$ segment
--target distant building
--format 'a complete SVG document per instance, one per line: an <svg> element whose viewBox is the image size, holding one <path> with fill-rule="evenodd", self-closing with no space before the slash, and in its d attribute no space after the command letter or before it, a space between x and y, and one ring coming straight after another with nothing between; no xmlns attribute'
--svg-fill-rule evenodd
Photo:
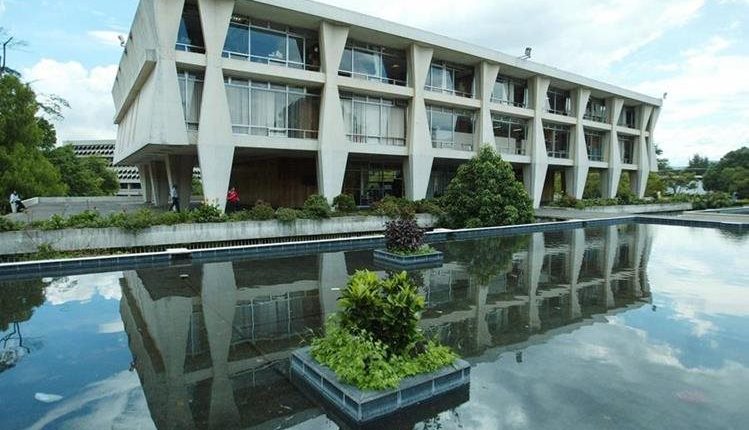
<svg viewBox="0 0 749 430"><path fill-rule="evenodd" d="M113 166L113 159L116 140L81 140L79 141L65 141L64 145L72 145L75 155L79 157L98 156L103 158L107 161L109 168L115 172L118 178L120 187L117 196L137 196L142 195L142 192L139 173L137 167L129 166Z"/></svg>

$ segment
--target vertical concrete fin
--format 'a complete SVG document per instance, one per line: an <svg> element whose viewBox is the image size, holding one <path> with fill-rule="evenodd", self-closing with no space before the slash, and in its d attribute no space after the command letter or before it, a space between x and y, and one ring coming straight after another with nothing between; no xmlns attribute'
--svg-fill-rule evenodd
<svg viewBox="0 0 749 430"><path fill-rule="evenodd" d="M533 208L538 208L541 202L544 184L548 168L548 158L544 136L542 116L545 110L547 93L551 81L547 78L537 76L532 78L530 84L533 107L535 114L533 119L530 123L531 144L530 149L531 162L530 173L526 181L526 186L529 191L533 204Z"/></svg>
<svg viewBox="0 0 749 430"><path fill-rule="evenodd" d="M653 111L652 106L642 105L640 108L640 121L639 128L640 134L637 139L637 145L635 153L635 161L638 167L634 180L630 182L631 191L640 198L643 198L646 190L649 174L651 170L650 156L650 152L648 148L648 141L645 135L648 121Z"/></svg>
<svg viewBox="0 0 749 430"><path fill-rule="evenodd" d="M654 130L659 118L660 112L660 107L654 107L651 114L650 122L650 126L648 127L649 137L648 151L650 155L649 162L650 160L650 170L654 172L658 172L657 154L656 156L655 149Z"/></svg>
<svg viewBox="0 0 749 430"><path fill-rule="evenodd" d="M608 156L609 168L601 174L602 197L606 198L616 198L618 187L621 175L621 153L618 139L617 126L619 117L622 111L624 101L620 98L611 98L607 100L607 111L612 113L610 119L611 132L609 133Z"/></svg>
<svg viewBox="0 0 749 430"><path fill-rule="evenodd" d="M487 144L494 147L494 134L490 106L491 98L495 83L499 72L500 66L483 60L478 67L479 87L479 96L481 101L479 131L480 140L478 147Z"/></svg>
<svg viewBox="0 0 749 430"><path fill-rule="evenodd" d="M407 135L407 141L409 157L404 163L405 192L408 199L418 200L426 197L433 161L431 137L424 98L424 88L431 63L433 54L433 49L420 46L413 43L408 50L409 83L413 86L414 96L408 108Z"/></svg>
<svg viewBox="0 0 749 430"><path fill-rule="evenodd" d="M320 26L321 69L325 75L325 84L322 92L319 129L320 143L317 155L317 171L318 193L326 197L330 203L342 190L344 177L348 155L348 144L342 119L343 113L337 84L338 70L348 36L348 28L323 21Z"/></svg>
<svg viewBox="0 0 749 430"><path fill-rule="evenodd" d="M572 169L566 169L566 181L567 189L565 190L567 194L577 199L582 199L589 168L589 162L585 140L585 133L583 123L583 119L591 92L590 90L580 87L575 92L575 111L577 123L574 128L573 139L573 148L572 153L574 164Z"/></svg>

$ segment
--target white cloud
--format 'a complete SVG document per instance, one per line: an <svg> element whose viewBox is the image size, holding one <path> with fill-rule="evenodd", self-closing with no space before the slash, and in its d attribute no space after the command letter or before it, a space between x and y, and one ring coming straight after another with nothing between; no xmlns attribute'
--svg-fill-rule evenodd
<svg viewBox="0 0 749 430"><path fill-rule="evenodd" d="M119 37L124 35L120 32L107 30L101 30L97 31L90 31L86 34L93 39L108 46L119 47L120 43Z"/></svg>
<svg viewBox="0 0 749 430"><path fill-rule="evenodd" d="M4 0L0 0L0 15L1 15L5 12L6 8Z"/></svg>
<svg viewBox="0 0 749 430"><path fill-rule="evenodd" d="M70 103L71 108L63 113L65 117L61 122L55 124L58 134L58 140L85 139L99 139L114 138L117 130L113 124L114 107L111 94L111 90L117 71L117 65L99 66L87 69L77 61L61 62L50 59L43 59L28 69L24 69L22 73L25 79L31 82L33 88L39 93L60 95Z"/></svg>
<svg viewBox="0 0 749 430"><path fill-rule="evenodd" d="M45 299L52 305L61 305L70 302L87 302L97 295L107 300L119 300L121 297L121 289L119 284L119 280L122 276L121 272L112 273L81 275L53 279L45 289ZM111 333L116 327L111 324L104 324L99 329L105 328L111 330L104 332Z"/></svg>

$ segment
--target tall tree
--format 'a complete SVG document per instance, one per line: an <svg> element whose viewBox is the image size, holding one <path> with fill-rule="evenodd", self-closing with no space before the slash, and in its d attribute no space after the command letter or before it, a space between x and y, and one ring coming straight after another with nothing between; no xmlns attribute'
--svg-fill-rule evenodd
<svg viewBox="0 0 749 430"><path fill-rule="evenodd" d="M108 169L106 160L100 157L77 157L71 146L65 145L46 152L46 156L57 168L61 174L62 180L67 186L69 196L94 196L111 195L119 189L119 183L115 173Z"/></svg>
<svg viewBox="0 0 749 430"><path fill-rule="evenodd" d="M729 152L722 157L719 162L709 167L704 176L703 181L705 188L712 191L721 191L731 193L736 192L740 198L749 198L749 147L743 147L737 150Z"/></svg>

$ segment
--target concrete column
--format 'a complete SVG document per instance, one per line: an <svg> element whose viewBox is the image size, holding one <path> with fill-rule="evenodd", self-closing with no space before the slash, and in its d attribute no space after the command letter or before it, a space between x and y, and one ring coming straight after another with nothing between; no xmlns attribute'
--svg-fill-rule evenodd
<svg viewBox="0 0 749 430"><path fill-rule="evenodd" d="M548 165L548 157L544 138L542 116L545 109L545 103L550 82L548 78L537 76L530 80L530 95L535 113L533 120L530 123L530 151L531 161L530 168L527 173L524 168L524 181L533 203L534 209L540 206Z"/></svg>
<svg viewBox="0 0 749 430"><path fill-rule="evenodd" d="M239 414L233 394L233 388L229 377L228 356L232 338L234 317L237 299L237 291L232 262L221 263L207 263L203 265L203 273L201 294L205 323L212 362L212 381L209 420L211 428L237 428L239 424Z"/></svg>
<svg viewBox="0 0 749 430"><path fill-rule="evenodd" d="M404 163L405 193L407 198L411 200L418 200L426 197L433 161L431 137L424 98L424 89L425 83L432 59L433 49L413 44L407 49L409 81L414 91L414 96L409 105L407 123L407 132L408 160Z"/></svg>
<svg viewBox="0 0 749 430"><path fill-rule="evenodd" d="M635 162L637 163L638 169L635 174L631 176L630 184L632 192L640 198L643 198L646 190L647 182L651 170L650 155L647 140L645 134L647 128L647 124L653 110L653 106L641 105L639 109L640 115L639 128L640 134L637 139L637 145L635 148Z"/></svg>
<svg viewBox="0 0 749 430"><path fill-rule="evenodd" d="M611 113L609 120L611 128L609 135L608 154L608 159L609 167L601 173L601 193L603 198L614 198L616 197L621 174L621 156L616 127L623 107L623 99L617 98L611 98L607 100L607 111Z"/></svg>
<svg viewBox="0 0 749 430"><path fill-rule="evenodd" d="M321 310L326 317L338 310L337 301L340 296L340 291L345 288L348 281L348 274L344 251L335 253L324 253L319 256L320 292Z"/></svg>
<svg viewBox="0 0 749 430"><path fill-rule="evenodd" d="M578 87L575 91L575 111L577 123L574 129L572 140L572 158L574 163L572 169L565 169L566 181L566 188L565 190L568 195L578 199L582 199L589 168L589 163L586 144L585 143L584 128L582 122L585 111L590 95L590 90Z"/></svg>
<svg viewBox="0 0 749 430"><path fill-rule="evenodd" d="M147 162L138 166L139 177L140 181L143 199L143 203L152 203L153 199L153 193L150 170L150 166Z"/></svg>
<svg viewBox="0 0 749 430"><path fill-rule="evenodd" d="M531 330L537 330L541 328L541 323L538 308L539 300L537 297L537 291L545 252L544 235L540 232L531 234L528 248L527 267L526 277L528 286L529 326Z"/></svg>
<svg viewBox="0 0 749 430"><path fill-rule="evenodd" d="M326 197L331 204L334 198L341 193L348 156L348 144L345 134L345 130L342 118L343 114L337 83L339 66L348 35L348 28L323 21L320 26L321 71L325 74L325 84L322 91L319 130L319 150L317 154L317 171L318 193Z"/></svg>
<svg viewBox="0 0 749 430"><path fill-rule="evenodd" d="M651 113L650 121L650 126L646 128L649 133L648 154L649 152L650 169L653 173L658 171L657 156L655 152L654 135L654 130L658 120L660 112L660 107L654 107Z"/></svg>
<svg viewBox="0 0 749 430"><path fill-rule="evenodd" d="M169 184L167 176L166 167L165 163L162 161L151 161L150 164L151 181L152 185L153 200L152 201L154 206L163 207L168 204L169 188Z"/></svg>
<svg viewBox="0 0 749 430"><path fill-rule="evenodd" d="M618 229L617 225L607 226L604 236L604 268L603 272L604 276L604 281L603 286L606 303L606 308L613 308L615 304L612 290L611 289L611 282L612 272L615 261L619 242L618 233Z"/></svg>
<svg viewBox="0 0 749 430"><path fill-rule="evenodd" d="M189 210L189 206L192 184L192 172L195 160L192 155L169 155L164 158L168 177L169 189L176 184L180 201L181 210Z"/></svg>
<svg viewBox="0 0 749 430"><path fill-rule="evenodd" d="M206 65L198 135L198 155L205 202L218 206L223 211L226 205L226 196L229 185L234 155L233 138L229 108L224 84L222 52L230 20L234 7L234 0L200 0L198 3L206 48Z"/></svg>
<svg viewBox="0 0 749 430"><path fill-rule="evenodd" d="M479 285L476 292L476 300L475 304L476 308L476 330L475 337L476 345L476 350L480 351L492 345L492 337L488 327L487 316L487 299L489 286L485 285Z"/></svg>
<svg viewBox="0 0 749 430"><path fill-rule="evenodd" d="M481 105L479 119L479 138L480 136L479 146L484 145L489 145L495 148L493 126L489 104L490 103L493 90L499 71L499 65L483 61L477 66L479 90L478 95L481 101Z"/></svg>

